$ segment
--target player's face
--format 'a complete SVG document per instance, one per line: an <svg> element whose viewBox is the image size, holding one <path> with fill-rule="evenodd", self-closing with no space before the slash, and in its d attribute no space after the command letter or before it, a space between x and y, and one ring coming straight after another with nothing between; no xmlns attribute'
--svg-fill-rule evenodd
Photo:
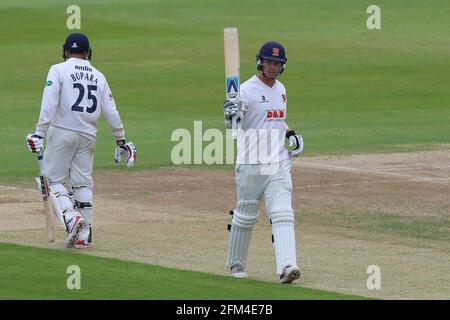
<svg viewBox="0 0 450 320"><path fill-rule="evenodd" d="M279 74L281 70L282 64L282 62L269 60L264 60L262 61L263 71L265 76L270 79L276 79L276 78Z"/></svg>

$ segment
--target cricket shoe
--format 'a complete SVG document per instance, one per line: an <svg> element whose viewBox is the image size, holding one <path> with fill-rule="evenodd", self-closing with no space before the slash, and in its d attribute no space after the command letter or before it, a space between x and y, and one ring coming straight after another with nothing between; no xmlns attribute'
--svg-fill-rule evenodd
<svg viewBox="0 0 450 320"><path fill-rule="evenodd" d="M86 225L79 233L78 238L75 242L74 244L74 248L77 249L86 249L90 244L90 228Z"/></svg>
<svg viewBox="0 0 450 320"><path fill-rule="evenodd" d="M238 264L231 266L231 273L232 277L239 278L246 278L247 276L247 272L246 274L245 267L242 265Z"/></svg>
<svg viewBox="0 0 450 320"><path fill-rule="evenodd" d="M89 245L89 243L85 240L80 239L76 240L73 246L76 249L87 249Z"/></svg>
<svg viewBox="0 0 450 320"><path fill-rule="evenodd" d="M81 230L85 227L86 223L84 217L83 219L82 215L77 213L73 217L67 224L68 231L68 235L66 239L66 246L69 248L73 247L75 243L79 238L79 234Z"/></svg>
<svg viewBox="0 0 450 320"><path fill-rule="evenodd" d="M300 271L300 270L297 266L293 266L287 265L283 270L282 274L280 276L280 283L291 283L295 280L299 278L301 274Z"/></svg>

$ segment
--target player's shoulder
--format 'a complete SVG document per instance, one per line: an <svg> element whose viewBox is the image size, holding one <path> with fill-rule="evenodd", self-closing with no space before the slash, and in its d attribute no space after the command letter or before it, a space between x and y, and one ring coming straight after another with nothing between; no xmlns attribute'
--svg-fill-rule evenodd
<svg viewBox="0 0 450 320"><path fill-rule="evenodd" d="M255 86L258 84L258 80L256 76L255 75L253 76L241 84L240 87L241 90L246 90Z"/></svg>
<svg viewBox="0 0 450 320"><path fill-rule="evenodd" d="M61 68L65 65L65 61L63 62L57 63L52 65L51 68Z"/></svg>
<svg viewBox="0 0 450 320"><path fill-rule="evenodd" d="M106 82L106 78L104 74L99 69L94 66L93 66L91 62L87 60L85 60L84 63L84 68L83 70L87 71L93 74L94 74L95 78L96 78L99 80L99 84L102 85Z"/></svg>
<svg viewBox="0 0 450 320"><path fill-rule="evenodd" d="M94 72L98 74L98 76L102 78L102 79L106 79L105 75L102 73L104 72L102 72L91 64L90 65L90 66Z"/></svg>
<svg viewBox="0 0 450 320"><path fill-rule="evenodd" d="M50 66L49 70L53 70L57 71L62 70L65 66L65 62L61 62L61 63L54 64Z"/></svg>
<svg viewBox="0 0 450 320"><path fill-rule="evenodd" d="M280 91L281 91L285 92L286 90L286 89L283 83L277 79L276 82L276 84Z"/></svg>

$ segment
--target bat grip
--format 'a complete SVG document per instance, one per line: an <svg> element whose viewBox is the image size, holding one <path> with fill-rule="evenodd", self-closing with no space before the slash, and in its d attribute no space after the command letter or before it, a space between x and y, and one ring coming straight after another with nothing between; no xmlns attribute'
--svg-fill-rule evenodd
<svg viewBox="0 0 450 320"><path fill-rule="evenodd" d="M232 139L235 140L237 139L237 125L236 116L235 116L233 117L232 118Z"/></svg>

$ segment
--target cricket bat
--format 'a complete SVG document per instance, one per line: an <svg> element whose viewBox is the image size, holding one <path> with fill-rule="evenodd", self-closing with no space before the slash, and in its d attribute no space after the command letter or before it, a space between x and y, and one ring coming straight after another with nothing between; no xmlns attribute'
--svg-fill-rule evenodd
<svg viewBox="0 0 450 320"><path fill-rule="evenodd" d="M224 51L225 61L226 95L226 99L233 101L239 98L239 88L240 84L239 80L240 66L239 43L238 42L238 32L237 28L225 28L224 31ZM236 116L232 118L232 138L235 139L237 138L237 125Z"/></svg>
<svg viewBox="0 0 450 320"><path fill-rule="evenodd" d="M46 226L47 236L49 242L55 242L55 226L53 212L53 208L50 202L49 195L49 189L48 180L45 174L43 153L39 151L38 155L38 159L40 171L40 177L39 175L41 193L44 205L44 210L46 222Z"/></svg>

